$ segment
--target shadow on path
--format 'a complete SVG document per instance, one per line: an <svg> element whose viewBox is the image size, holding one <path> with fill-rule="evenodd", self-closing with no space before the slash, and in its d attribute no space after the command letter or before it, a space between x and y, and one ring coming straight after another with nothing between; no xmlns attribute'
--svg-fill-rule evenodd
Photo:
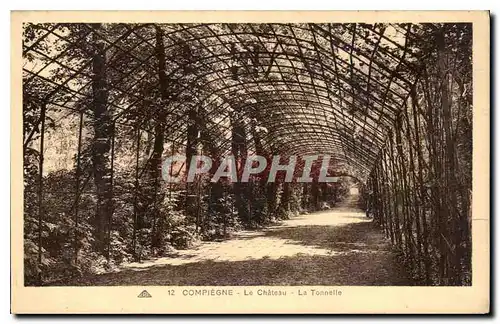
<svg viewBox="0 0 500 324"><path fill-rule="evenodd" d="M327 251L328 255L303 254L299 253L292 256L286 256L273 259L266 256L247 260L225 261L204 260L204 261L178 265L162 264L140 269L130 268L118 273L105 274L83 279L69 285L89 285L93 286L124 285L226 285L354 285L362 286L367 285L412 285L379 229L365 219L365 221L340 225L312 225L281 227L270 229L244 240L248 240L248 244L263 237L290 242L281 246L281 249L287 250L287 244L302 245Z"/></svg>

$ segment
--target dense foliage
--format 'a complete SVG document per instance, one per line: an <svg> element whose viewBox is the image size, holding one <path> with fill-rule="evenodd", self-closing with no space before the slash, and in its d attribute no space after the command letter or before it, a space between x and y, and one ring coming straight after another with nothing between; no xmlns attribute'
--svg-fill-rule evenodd
<svg viewBox="0 0 500 324"><path fill-rule="evenodd" d="M426 42L419 45L428 53L423 62L419 77L404 108L398 116L396 127L389 135L386 146L382 150L382 160L372 172L369 183L371 209L376 221L382 225L391 241L397 246L415 279L426 284L453 285L471 285L471 239L472 141L472 26L468 24L438 25L430 25L424 30Z"/></svg>

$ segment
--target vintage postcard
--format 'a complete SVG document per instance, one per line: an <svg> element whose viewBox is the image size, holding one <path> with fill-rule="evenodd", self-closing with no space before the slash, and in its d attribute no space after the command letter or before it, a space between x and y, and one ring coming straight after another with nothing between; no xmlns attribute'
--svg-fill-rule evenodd
<svg viewBox="0 0 500 324"><path fill-rule="evenodd" d="M132 11L124 12L12 11L12 202L12 312L18 314L49 313L263 314L392 313L488 313L490 309L490 205L489 201L490 121L489 12L441 11L314 12Z"/></svg>

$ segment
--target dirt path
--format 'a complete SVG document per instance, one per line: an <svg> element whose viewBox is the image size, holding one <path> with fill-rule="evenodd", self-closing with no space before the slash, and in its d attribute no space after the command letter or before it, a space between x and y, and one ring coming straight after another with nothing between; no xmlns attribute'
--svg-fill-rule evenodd
<svg viewBox="0 0 500 324"><path fill-rule="evenodd" d="M139 263L127 264L121 272L101 275L83 280L76 285L248 285L406 285L410 284L382 232L374 226L364 213L352 207L356 197L352 197L343 204L331 210L301 215L276 226L260 231L244 231L237 234L233 239L222 242L207 242L194 249L179 251L178 256Z"/></svg>

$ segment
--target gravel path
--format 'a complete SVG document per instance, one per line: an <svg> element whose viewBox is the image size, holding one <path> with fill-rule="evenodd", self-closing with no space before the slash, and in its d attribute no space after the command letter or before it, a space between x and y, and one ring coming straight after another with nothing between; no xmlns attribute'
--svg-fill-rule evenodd
<svg viewBox="0 0 500 324"><path fill-rule="evenodd" d="M313 285L410 285L409 280L380 230L373 225L363 212L353 207L354 197L346 201L343 205L330 210L297 216L278 225L259 231L243 231L236 234L234 238L223 242L206 242L194 249L178 251L177 256L124 265L120 272L88 277L70 285L142 285Z"/></svg>

